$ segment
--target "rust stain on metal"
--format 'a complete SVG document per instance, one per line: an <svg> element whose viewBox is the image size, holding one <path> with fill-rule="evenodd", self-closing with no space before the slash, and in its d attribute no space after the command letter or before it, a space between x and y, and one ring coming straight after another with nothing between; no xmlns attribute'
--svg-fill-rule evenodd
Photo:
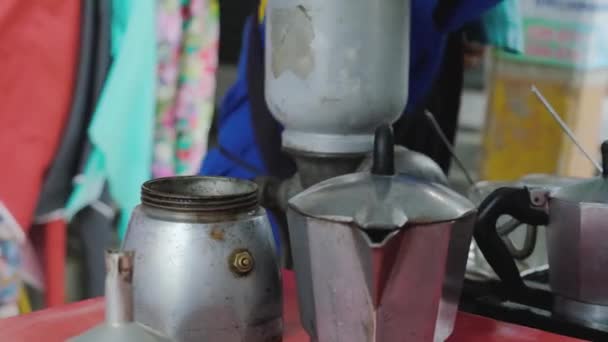
<svg viewBox="0 0 608 342"><path fill-rule="evenodd" d="M224 241L224 230L220 228L213 228L210 233L210 237L214 240L219 241Z"/></svg>

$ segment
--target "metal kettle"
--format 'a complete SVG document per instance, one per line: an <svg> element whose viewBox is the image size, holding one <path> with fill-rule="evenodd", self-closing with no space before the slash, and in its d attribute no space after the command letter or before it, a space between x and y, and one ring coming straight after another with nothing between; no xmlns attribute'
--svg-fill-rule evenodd
<svg viewBox="0 0 608 342"><path fill-rule="evenodd" d="M521 223L514 218L506 218L498 220L497 231L505 243L519 270L521 276L526 277L536 274L540 275L548 269L548 265L545 232L546 227ZM467 197L476 205L480 205L483 200L491 193L497 189L504 187L524 187L543 188L549 191L579 182L581 178L568 177L545 174L529 174L515 181L482 181L477 183L469 189ZM484 282L498 280L497 275L474 242L471 246L471 251L467 265L467 271L466 278L471 280Z"/></svg>
<svg viewBox="0 0 608 342"><path fill-rule="evenodd" d="M442 185L403 174L394 174L392 130L386 124L376 131L372 171L350 174L330 179L314 186L289 200L288 217L294 264L297 279L301 321L313 341L326 342L338 341L346 337L352 342L391 341L443 341L452 333L475 216L474 205L468 200Z"/></svg>
<svg viewBox="0 0 608 342"><path fill-rule="evenodd" d="M534 305L552 310L555 317L597 328L604 330L608 328L608 274L605 270L608 266L608 142L604 142L602 146L603 174L595 178L575 181L571 184L550 191L542 188L526 187L505 187L495 190L481 203L474 233L477 244L486 259L506 286L511 297L515 300L530 302ZM514 262L503 241L497 234L496 222L502 215L509 215L523 223L538 225L546 225L546 235L551 293L528 287L522 280Z"/></svg>

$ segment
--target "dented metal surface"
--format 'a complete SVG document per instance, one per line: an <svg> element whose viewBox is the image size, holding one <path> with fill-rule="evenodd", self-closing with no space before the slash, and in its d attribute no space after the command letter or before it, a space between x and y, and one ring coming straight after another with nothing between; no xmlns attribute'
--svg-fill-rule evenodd
<svg viewBox="0 0 608 342"><path fill-rule="evenodd" d="M392 122L400 116L407 102L409 65L410 0L270 0L267 7L266 26L266 99L271 112L286 128L283 135L283 146L294 150L318 153L363 153L371 150L374 130L379 124Z"/></svg>
<svg viewBox="0 0 608 342"><path fill-rule="evenodd" d="M303 5L299 5L294 8L286 9L278 9L270 13L273 24L283 29L272 30L271 39L273 48L271 61L273 76L276 78L280 77L283 73L289 71L295 74L299 79L305 79L312 71L314 67L314 56L312 52L312 43L315 35L312 25L312 19Z"/></svg>

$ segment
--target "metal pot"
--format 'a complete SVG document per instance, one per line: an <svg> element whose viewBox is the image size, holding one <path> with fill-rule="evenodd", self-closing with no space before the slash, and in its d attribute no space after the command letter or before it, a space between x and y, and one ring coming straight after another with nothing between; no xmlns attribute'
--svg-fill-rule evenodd
<svg viewBox="0 0 608 342"><path fill-rule="evenodd" d="M507 187L496 190L483 201L479 208L480 213L475 229L475 239L480 249L494 270L511 291L513 296L522 299L541 300L543 296L533 289L528 288L522 280L512 258L496 230L496 220L503 215L510 215L521 222L536 225L546 225L546 235L549 266L549 279L554 298L543 301L553 303L553 311L555 315L598 328L608 329L608 273L604 272L608 265L608 194L608 141L602 147L604 174L596 178L578 181L573 184L550 191L524 187Z"/></svg>
<svg viewBox="0 0 608 342"><path fill-rule="evenodd" d="M497 230L505 242L510 253L514 259L522 277L535 273L547 271L548 265L546 243L544 226L534 226L522 223L512 218L505 217L498 220ZM567 185L573 184L580 181L580 178L556 176L547 174L530 174L514 182L498 181L484 181L476 183L469 191L468 198L476 205L480 205L484 198L497 189L504 187L525 187L543 188L548 191L552 191ZM499 278L485 259L475 242L473 242L467 265L467 279L482 281L495 280Z"/></svg>
<svg viewBox="0 0 608 342"><path fill-rule="evenodd" d="M282 337L282 305L280 272L272 232L264 209L258 206L256 185L248 181L210 177L177 177L149 181L142 186L142 204L133 211L124 246L136 252L134 286L135 319L177 341L235 341L260 342L275 341Z"/></svg>
<svg viewBox="0 0 608 342"><path fill-rule="evenodd" d="M267 7L266 24L266 79L265 88L266 100L273 115L284 125L283 144L288 149L317 153L363 153L372 150L374 130L381 124L394 122L404 110L408 96L410 13L411 0L270 0Z"/></svg>
<svg viewBox="0 0 608 342"><path fill-rule="evenodd" d="M298 285L301 322L314 341L325 342L338 341L345 336L352 342L366 341L403 341L404 336L416 341L443 341L451 334L456 314L475 214L474 207L471 202L440 184L427 182L410 176L394 174L392 137L387 125L377 131L373 171L345 175L319 183L291 199L289 203L288 217L294 264Z"/></svg>
<svg viewBox="0 0 608 342"><path fill-rule="evenodd" d="M394 161L396 173L403 174L431 182L438 183L444 185L448 185L448 180L445 174L439 165L432 159L425 154L408 149L402 146L398 146L396 145L394 149ZM356 172L369 172L373 166L373 153L369 153L365 158L358 168Z"/></svg>

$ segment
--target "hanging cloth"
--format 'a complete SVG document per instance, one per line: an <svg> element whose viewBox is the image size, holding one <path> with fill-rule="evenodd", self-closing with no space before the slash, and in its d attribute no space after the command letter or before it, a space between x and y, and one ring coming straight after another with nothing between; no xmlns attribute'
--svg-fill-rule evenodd
<svg viewBox="0 0 608 342"><path fill-rule="evenodd" d="M482 18L485 30L486 30L490 44L496 47L512 53L523 53L525 43L523 23L521 8L519 0L505 0L490 11L486 12Z"/></svg>
<svg viewBox="0 0 608 342"><path fill-rule="evenodd" d="M3 86L0 104L0 154L2 161L0 172L0 200L4 203L23 229L30 228L45 174L53 159L69 115L78 61L81 1L48 0L42 1L1 0L0 8L0 82Z"/></svg>
<svg viewBox="0 0 608 342"><path fill-rule="evenodd" d="M157 46L158 60L157 68L156 109L153 162L152 167L152 173L154 178L171 176L175 174L175 164L174 160L177 134L175 129L176 117L174 105L177 93L177 85L179 73L179 60L180 56L183 20L180 0L158 0L157 5Z"/></svg>
<svg viewBox="0 0 608 342"><path fill-rule="evenodd" d="M78 173L87 140L86 132L99 91L96 84L103 84L107 72L109 57L109 36L105 34L106 28L109 32L109 14L105 7L109 7L109 0L82 0L79 62L69 118L63 130L63 137L51 166L47 172L45 182L42 188L36 211L36 223L41 224L63 217L63 210L72 190L73 177Z"/></svg>
<svg viewBox="0 0 608 342"><path fill-rule="evenodd" d="M70 217L100 197L107 179L110 193L122 213L119 224L119 234L123 236L127 226L130 213L139 202L139 189L142 183L150 178L150 167L152 159L152 147L154 123L156 64L156 40L155 25L156 5L154 1L120 0L112 0L112 42L111 46L113 62L98 105L94 114L88 133L93 148L86 164L85 171L81 176L68 202L66 213Z"/></svg>
<svg viewBox="0 0 608 342"><path fill-rule="evenodd" d="M84 297L89 298L103 295L105 275L104 256L105 250L113 245L115 234L115 213L113 209L113 202L105 185L101 198L77 213L70 223L69 230L77 234L82 244L83 263L85 264L84 273L85 284ZM101 94L111 61L111 0L85 0L82 5L91 8L83 11L93 14L85 16L83 24L94 28L95 35L89 40L94 43L88 57L92 68L86 70L88 82L82 87L77 88L73 105L78 104L81 108L82 113L86 118L87 127ZM87 136L85 127L83 140L77 143L80 148L78 173L82 173L92 149L91 143ZM81 43L81 60L85 58L84 47ZM70 174L70 184L75 174ZM48 177L46 183L50 183ZM65 201L61 207L65 206Z"/></svg>
<svg viewBox="0 0 608 342"><path fill-rule="evenodd" d="M196 174L207 149L207 140L213 117L215 84L218 61L219 31L219 7L216 0L161 0L158 7L157 19L158 69L157 102L155 128L154 156L152 170L154 177Z"/></svg>

